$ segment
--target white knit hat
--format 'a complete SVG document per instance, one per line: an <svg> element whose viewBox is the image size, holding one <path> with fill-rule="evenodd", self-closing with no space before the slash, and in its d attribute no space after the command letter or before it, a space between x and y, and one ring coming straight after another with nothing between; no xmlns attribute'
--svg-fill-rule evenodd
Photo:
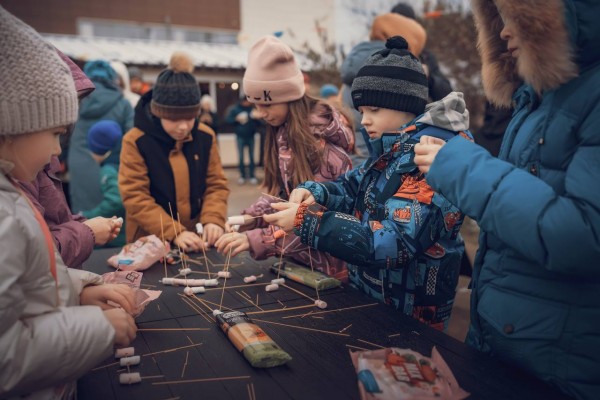
<svg viewBox="0 0 600 400"><path fill-rule="evenodd" d="M73 80L69 69L56 52L55 48L46 42L35 30L0 7L0 135L16 135L49 129L74 123L78 116L78 101Z"/></svg>

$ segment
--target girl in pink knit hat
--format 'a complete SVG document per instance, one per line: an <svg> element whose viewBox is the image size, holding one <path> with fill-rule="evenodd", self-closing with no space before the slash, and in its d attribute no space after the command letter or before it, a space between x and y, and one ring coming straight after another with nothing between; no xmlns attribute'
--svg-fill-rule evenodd
<svg viewBox="0 0 600 400"><path fill-rule="evenodd" d="M293 187L307 180L332 181L352 168L348 154L354 146L354 133L343 124L339 113L329 105L306 94L303 75L289 46L272 36L266 36L257 41L249 52L247 67L243 81L247 101L256 104L256 110L267 125L265 145L265 189L270 195L287 199ZM242 233L230 232L221 237L215 245L221 252L234 255L246 250L256 259L262 259L282 253L306 265L310 265L344 281L348 277L345 263L326 254L315 251L310 252L294 234L279 238L274 227L266 224L259 218L251 218L274 212L270 205L276 199L269 196L262 196L253 204L243 211L246 223L241 226Z"/></svg>

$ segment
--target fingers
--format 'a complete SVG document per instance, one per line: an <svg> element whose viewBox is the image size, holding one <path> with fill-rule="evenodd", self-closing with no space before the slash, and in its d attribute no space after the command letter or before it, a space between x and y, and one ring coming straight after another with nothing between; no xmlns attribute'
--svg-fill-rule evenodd
<svg viewBox="0 0 600 400"><path fill-rule="evenodd" d="M286 210L294 206L294 204L297 206L300 203L285 203L281 202L282 203L272 203L271 206L274 209L279 211ZM267 216L268 215L263 215L263 219L265 219Z"/></svg>
<svg viewBox="0 0 600 400"><path fill-rule="evenodd" d="M306 189L301 188L299 189L294 189L290 194L289 198L289 202L294 203L300 203L304 201L310 196L312 196L311 192ZM278 203L273 203L276 204Z"/></svg>
<svg viewBox="0 0 600 400"><path fill-rule="evenodd" d="M112 285L112 296L108 299L118 304L130 314L134 313L135 307L135 295L134 290L129 287L125 285L118 284L116 285Z"/></svg>

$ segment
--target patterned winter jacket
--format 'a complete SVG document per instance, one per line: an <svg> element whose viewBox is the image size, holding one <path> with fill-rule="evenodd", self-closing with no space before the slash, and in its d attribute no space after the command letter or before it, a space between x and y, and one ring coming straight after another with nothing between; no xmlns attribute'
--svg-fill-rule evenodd
<svg viewBox="0 0 600 400"><path fill-rule="evenodd" d="M414 164L414 146L424 134L447 140L459 134L471 138L468 128L469 120L462 93L453 92L445 98L427 106L425 113L398 131L383 134L381 138L372 141L374 153L360 168L356 168L334 182L323 183L307 182L299 186L309 190L318 203L300 207L296 217L295 231L303 243L347 261L350 283L376 299L392 306L440 330L445 329L451 313L464 245L457 237L463 217L459 210L446 199L432 190Z"/></svg>
<svg viewBox="0 0 600 400"><path fill-rule="evenodd" d="M250 245L250 252L254 259L264 259L270 256L281 254L282 250L284 255L306 265L310 265L315 268L343 281L347 281L347 269L344 261L335 258L328 254L310 250L308 246L302 244L296 236L291 234L279 239L274 238L275 228L271 226L261 225L262 219L255 219L257 225L246 232ZM320 103L310 117L311 124L315 137L320 138L323 148L323 161L318 171L315 172L315 180L321 182L333 180L349 171L352 167L348 153L352 150L354 142L353 132L344 126L337 111L326 104ZM280 173L282 181L288 183L293 163L293 155L288 146L288 132L287 125L283 125L276 133L277 137ZM248 208L243 210L243 214L257 216L274 212L270 205L276 199L266 196L262 196ZM286 187L279 196L287 198L291 189Z"/></svg>

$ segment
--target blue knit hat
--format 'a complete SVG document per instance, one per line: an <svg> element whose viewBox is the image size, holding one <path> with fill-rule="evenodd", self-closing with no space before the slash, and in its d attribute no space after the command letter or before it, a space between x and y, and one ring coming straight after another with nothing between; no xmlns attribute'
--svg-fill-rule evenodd
<svg viewBox="0 0 600 400"><path fill-rule="evenodd" d="M320 87L320 97L323 98L327 98L331 96L337 96L339 92L338 88L335 85L331 84L326 84Z"/></svg>
<svg viewBox="0 0 600 400"><path fill-rule="evenodd" d="M93 125L90 129L87 136L88 146L92 153L99 155L103 155L115 148L115 147L121 140L123 135L121 127L117 122L110 120L101 120Z"/></svg>
<svg viewBox="0 0 600 400"><path fill-rule="evenodd" d="M113 82L117 81L117 74L107 61L103 60L94 60L86 63L83 70L86 76L92 80L97 79L102 79Z"/></svg>

